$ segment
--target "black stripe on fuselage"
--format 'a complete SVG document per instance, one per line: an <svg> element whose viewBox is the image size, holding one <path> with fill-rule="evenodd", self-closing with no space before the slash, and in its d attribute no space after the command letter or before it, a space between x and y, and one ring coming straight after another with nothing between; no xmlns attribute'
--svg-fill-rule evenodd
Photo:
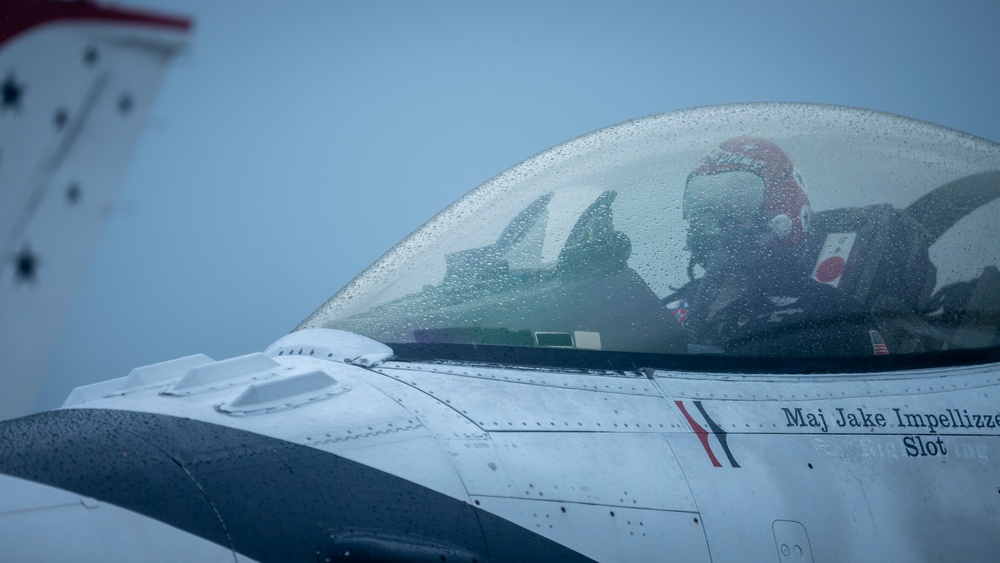
<svg viewBox="0 0 1000 563"><path fill-rule="evenodd" d="M387 473L320 450L232 428L164 415L117 410L71 409L44 413L0 423L0 472L50 485L142 513L261 561L319 561L344 559L354 561L490 561L535 560L590 561L576 552L471 505Z"/></svg>
<svg viewBox="0 0 1000 563"><path fill-rule="evenodd" d="M985 348L948 350L928 352L850 357L748 356L705 354L662 354L601 350L453 343L403 343L387 342L393 351L395 360L426 363L435 362L480 364L503 367L532 367L579 371L584 370L638 371L647 368L696 373L731 373L744 375L763 374L784 374L797 375L875 373L919 369L943 368L1000 362L1000 346Z"/></svg>

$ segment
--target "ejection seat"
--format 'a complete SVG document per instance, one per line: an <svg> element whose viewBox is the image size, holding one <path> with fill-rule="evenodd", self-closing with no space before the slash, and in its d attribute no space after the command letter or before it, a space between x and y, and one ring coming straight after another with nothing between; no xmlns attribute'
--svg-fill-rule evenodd
<svg viewBox="0 0 1000 563"><path fill-rule="evenodd" d="M937 282L937 271L929 256L929 247L970 213L1000 198L1000 171L992 170L957 178L932 190L902 210L886 205L830 210L816 214L807 244L813 279L838 287L873 315L892 351L903 353L996 345L999 341L996 328L1000 322L1000 274L995 267L987 266L978 278L945 286L932 295Z"/></svg>
<svg viewBox="0 0 1000 563"><path fill-rule="evenodd" d="M943 338L924 318L929 309L930 298L936 283L937 271L929 256L929 248L932 241L922 226L906 212L887 204L881 204L860 208L845 208L819 212L814 215L806 243L805 260L814 280L834 286L857 302L860 310L873 315L892 353L915 352L940 349Z"/></svg>
<svg viewBox="0 0 1000 563"><path fill-rule="evenodd" d="M993 265L985 267L977 278L967 281L956 282L941 288L932 298L931 303L932 313L941 330L948 335L946 348L956 349L969 348L983 348L1000 344L1000 271Z"/></svg>

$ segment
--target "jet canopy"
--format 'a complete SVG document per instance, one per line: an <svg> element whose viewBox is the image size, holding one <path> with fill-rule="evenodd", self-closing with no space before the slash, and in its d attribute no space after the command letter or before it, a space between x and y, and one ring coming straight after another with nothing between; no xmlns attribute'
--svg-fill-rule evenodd
<svg viewBox="0 0 1000 563"><path fill-rule="evenodd" d="M691 109L625 122L561 144L503 172L451 205L383 256L301 324L300 328L330 327L355 332L388 344L400 359L497 362L507 364L617 369L660 367L706 371L820 372L882 370L996 360L1000 319L1000 145L928 123L868 110L809 104L748 104Z"/></svg>

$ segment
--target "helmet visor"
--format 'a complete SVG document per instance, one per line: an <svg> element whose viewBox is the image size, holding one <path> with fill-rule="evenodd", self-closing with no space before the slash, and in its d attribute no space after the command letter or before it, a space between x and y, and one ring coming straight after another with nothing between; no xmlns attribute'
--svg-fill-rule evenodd
<svg viewBox="0 0 1000 563"><path fill-rule="evenodd" d="M684 217L690 220L702 214L711 213L721 218L728 217L742 223L744 219L757 219L762 218L764 206L764 182L761 177L751 172L741 171L728 171L714 174L696 174L689 177L684 194Z"/></svg>
<svg viewBox="0 0 1000 563"><path fill-rule="evenodd" d="M727 171L714 174L698 174L690 176L687 182L684 198L684 217L689 221L688 245L697 263L705 264L705 259L721 251L725 255L732 255L740 252L742 247L756 240L764 224L764 180L754 173L743 171Z"/></svg>

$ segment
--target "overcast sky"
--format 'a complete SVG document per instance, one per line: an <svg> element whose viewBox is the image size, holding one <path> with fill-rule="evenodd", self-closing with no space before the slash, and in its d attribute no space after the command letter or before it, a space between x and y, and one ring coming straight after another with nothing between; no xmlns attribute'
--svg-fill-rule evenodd
<svg viewBox="0 0 1000 563"><path fill-rule="evenodd" d="M359 1L271 2L179 0L136 0L125 4L189 15L196 21L191 46L169 71L101 242L53 358L39 407L57 407L74 386L124 376L134 367L201 352L218 359L259 351L291 329L366 266L447 204L506 168L557 143L627 119L696 106L749 101L804 101L856 106L912 116L1000 142L1000 33L1000 2L924 1L587 2Z"/></svg>

